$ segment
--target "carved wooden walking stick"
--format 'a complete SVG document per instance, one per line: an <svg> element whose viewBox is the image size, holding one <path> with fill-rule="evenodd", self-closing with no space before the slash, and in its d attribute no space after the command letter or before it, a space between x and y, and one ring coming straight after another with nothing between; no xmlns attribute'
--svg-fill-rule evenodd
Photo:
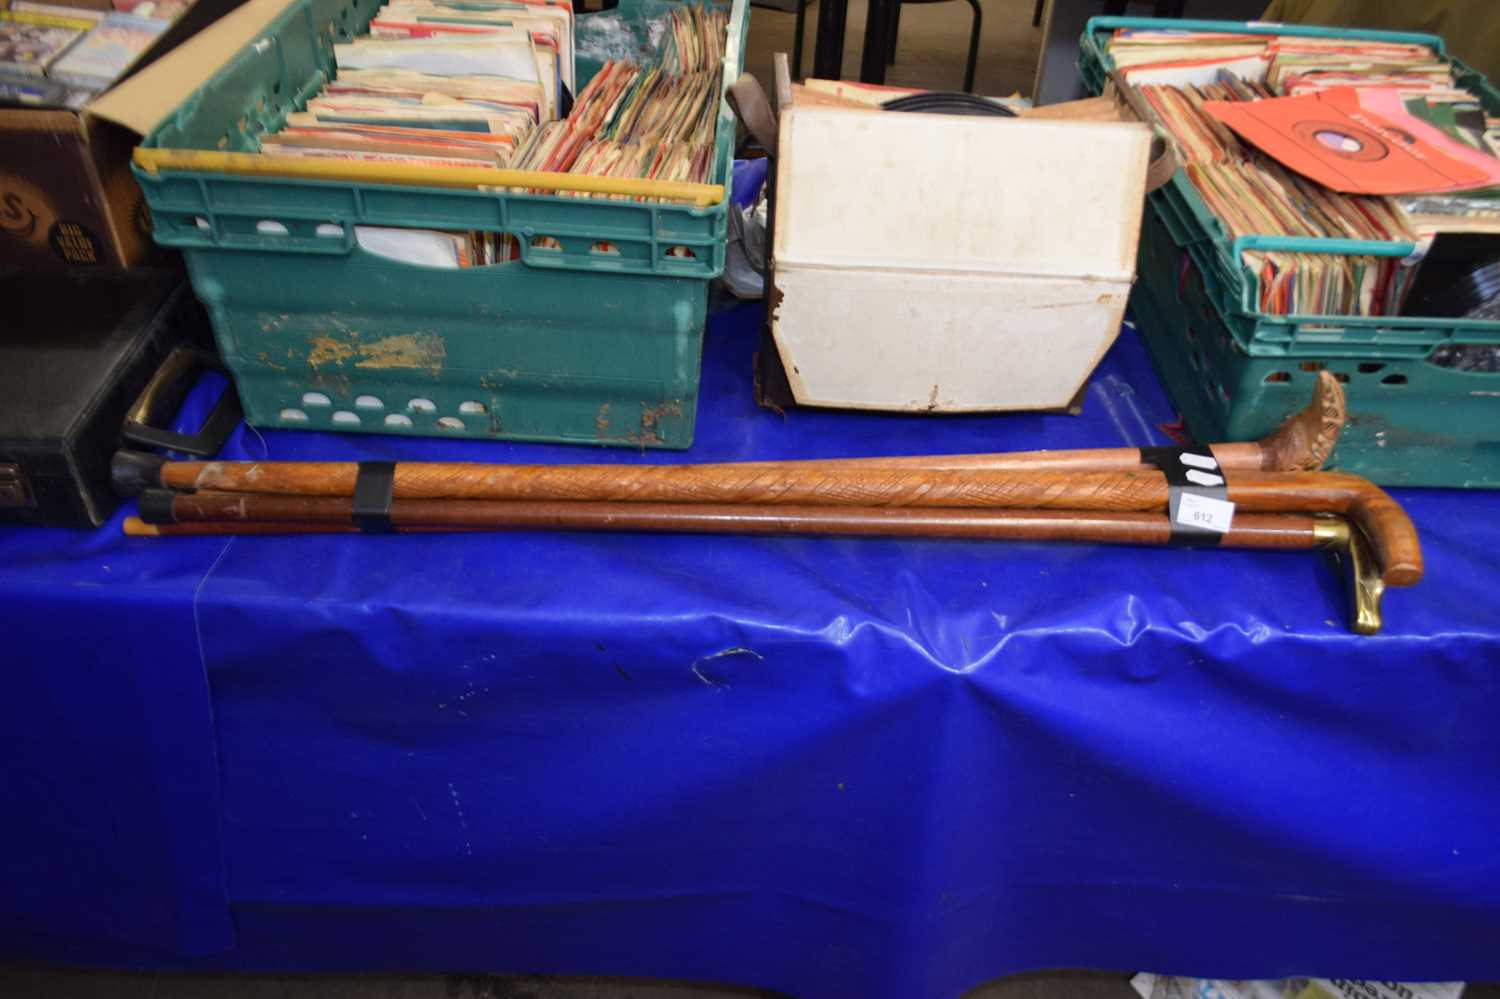
<svg viewBox="0 0 1500 999"><path fill-rule="evenodd" d="M123 451L117 456L115 482L122 495L133 495L149 487L321 495L351 495L357 470L356 463L273 463L177 462L164 465L159 457ZM701 475L729 469L736 476L762 474L777 477L789 469L947 471L1055 471L1126 472L1147 470L1138 448L1115 448L955 455L699 464L688 466ZM1346 418L1344 392L1332 373L1320 372L1313 400L1272 434L1258 442L1209 445L1224 471L1300 471L1320 468L1336 444ZM508 498L488 495L474 476L521 466L409 462L398 465L397 496L440 498ZM645 466L567 466L608 470ZM453 478L455 492L444 493L444 478Z"/></svg>

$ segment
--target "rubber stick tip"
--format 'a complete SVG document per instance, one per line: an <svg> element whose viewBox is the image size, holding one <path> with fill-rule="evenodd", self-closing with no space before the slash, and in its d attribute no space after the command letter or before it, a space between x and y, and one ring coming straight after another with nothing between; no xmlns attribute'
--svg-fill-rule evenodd
<svg viewBox="0 0 1500 999"><path fill-rule="evenodd" d="M132 537L157 537L162 535L158 526L146 523L138 517L128 516L122 521L122 528L124 535Z"/></svg>
<svg viewBox="0 0 1500 999"><path fill-rule="evenodd" d="M111 478L114 489L118 496L127 498L139 495L145 490L162 487L161 470L165 462L162 457L151 453L125 449L116 452L111 463Z"/></svg>
<svg viewBox="0 0 1500 999"><path fill-rule="evenodd" d="M168 524L176 522L173 507L177 493L168 489L147 489L140 493L138 501L138 514L141 520L148 524Z"/></svg>

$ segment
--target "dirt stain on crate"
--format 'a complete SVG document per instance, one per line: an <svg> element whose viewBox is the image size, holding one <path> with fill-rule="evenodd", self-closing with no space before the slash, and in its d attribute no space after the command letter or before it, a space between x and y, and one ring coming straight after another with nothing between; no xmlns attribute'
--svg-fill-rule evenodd
<svg viewBox="0 0 1500 999"><path fill-rule="evenodd" d="M408 334L387 337L356 349L364 356L354 364L358 368L419 368L431 370L435 374L441 372L446 356L446 343L442 337L431 334Z"/></svg>
<svg viewBox="0 0 1500 999"><path fill-rule="evenodd" d="M446 356L446 343L442 337L434 334L404 334L388 336L362 344L353 333L353 339L347 340L325 335L309 337L308 363L313 367L352 361L354 367L372 369L424 369L436 374L441 372Z"/></svg>
<svg viewBox="0 0 1500 999"><path fill-rule="evenodd" d="M272 370L283 374L288 372L288 366L271 359L271 354L267 351L261 351L257 353L257 358L262 365Z"/></svg>
<svg viewBox="0 0 1500 999"><path fill-rule="evenodd" d="M328 336L314 336L309 338L310 348L308 354L307 361L311 366L316 367L326 364L336 364L346 361L354 355L354 345Z"/></svg>
<svg viewBox="0 0 1500 999"><path fill-rule="evenodd" d="M683 412L681 401L671 400L652 405L642 402L639 429L626 435L626 439L639 446L659 445L665 440L660 432L660 426L663 419L681 417Z"/></svg>

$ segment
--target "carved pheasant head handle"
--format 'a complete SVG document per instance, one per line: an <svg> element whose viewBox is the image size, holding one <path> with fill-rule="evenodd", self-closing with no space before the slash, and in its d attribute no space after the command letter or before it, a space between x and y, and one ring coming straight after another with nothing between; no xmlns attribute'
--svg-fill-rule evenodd
<svg viewBox="0 0 1500 999"><path fill-rule="evenodd" d="M1335 448L1346 421L1347 412L1344 392L1341 384L1330 371L1319 371L1313 398L1307 407L1287 419L1277 431L1260 441L1263 452L1262 469L1266 471L1311 471L1321 468Z"/></svg>

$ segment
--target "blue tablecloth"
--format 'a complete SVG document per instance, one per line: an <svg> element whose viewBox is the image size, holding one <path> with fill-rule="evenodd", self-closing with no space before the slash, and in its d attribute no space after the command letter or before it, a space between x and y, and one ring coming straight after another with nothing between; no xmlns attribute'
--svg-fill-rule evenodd
<svg viewBox="0 0 1500 999"><path fill-rule="evenodd" d="M1236 977L1312 973L1403 979L1500 978L1500 633L1497 494L1401 493L1424 536L1429 575L1417 589L1390 593L1383 636L1351 636L1342 584L1322 555L925 541L552 534L125 540L116 519L99 531L0 531L0 659L4 660L0 952L17 957L172 968L478 970L669 976L760 985L804 997L946 997L998 974L1050 966L1086 966ZM334 435L240 432L231 456L562 461L713 460L1165 443L1158 425L1173 416L1134 333L1127 331L1089 384L1083 415L930 418L757 410L749 383L759 312L741 306L710 321L696 446L685 455Z"/></svg>

